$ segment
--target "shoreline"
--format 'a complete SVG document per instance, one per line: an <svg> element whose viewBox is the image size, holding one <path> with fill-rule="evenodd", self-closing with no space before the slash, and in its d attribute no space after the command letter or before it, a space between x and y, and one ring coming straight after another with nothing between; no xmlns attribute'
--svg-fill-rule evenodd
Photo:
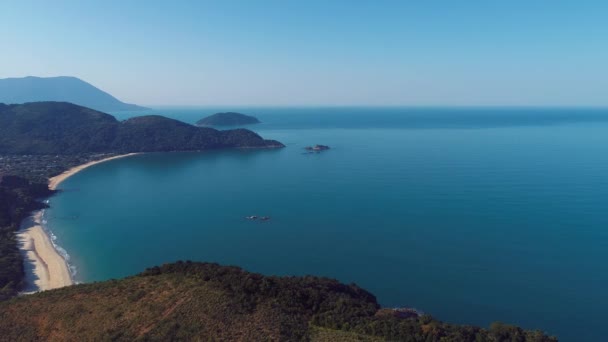
<svg viewBox="0 0 608 342"><path fill-rule="evenodd" d="M19 247L24 257L24 263L26 275L26 285L22 293L27 294L73 285L74 283L68 262L59 252L53 242L49 232L43 227L43 217L44 209L33 212L28 218L24 219L19 230L16 235L19 243ZM56 176L49 178L49 189L54 190L64 181L75 174L91 166L108 161L138 154L139 153L130 153L128 154L118 155L86 163L72 168Z"/></svg>
<svg viewBox="0 0 608 342"><path fill-rule="evenodd" d="M141 153L129 153L127 154L118 155L102 159L96 161L92 161L72 168L56 176L49 178L49 182L48 182L50 190L56 190L59 185L64 181L75 174L91 166L115 159L118 159L135 155L140 154Z"/></svg>
<svg viewBox="0 0 608 342"><path fill-rule="evenodd" d="M67 262L58 252L55 248L49 235L42 227L42 223L43 209L35 212L31 216L24 220L17 235L20 248L24 257L26 276L26 286L23 293L32 293L72 285L74 284L69 269Z"/></svg>

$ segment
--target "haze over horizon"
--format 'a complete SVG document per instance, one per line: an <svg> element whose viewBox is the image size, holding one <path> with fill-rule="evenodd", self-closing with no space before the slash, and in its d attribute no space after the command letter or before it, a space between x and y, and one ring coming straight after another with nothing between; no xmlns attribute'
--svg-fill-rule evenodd
<svg viewBox="0 0 608 342"><path fill-rule="evenodd" d="M74 1L7 1L0 12L0 26L6 47L0 57L0 78L34 76L75 76L94 85L126 102L148 105L319 106L328 105L359 106L608 106L608 45L604 42L608 32L608 5L599 1L574 2L558 1L518 1L445 3L385 1L353 4L347 1L262 1L151 3L142 1L85 3Z"/></svg>

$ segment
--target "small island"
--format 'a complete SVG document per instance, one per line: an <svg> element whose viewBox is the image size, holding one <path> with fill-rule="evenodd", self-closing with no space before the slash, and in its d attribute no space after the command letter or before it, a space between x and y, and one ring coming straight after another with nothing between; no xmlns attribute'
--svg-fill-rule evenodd
<svg viewBox="0 0 608 342"><path fill-rule="evenodd" d="M196 122L196 126L237 126L254 124L261 123L256 117L243 114L235 112L224 112L222 113L217 113L204 118Z"/></svg>
<svg viewBox="0 0 608 342"><path fill-rule="evenodd" d="M327 150L331 149L330 148L330 147L326 145L322 145L319 144L312 146L306 146L304 149L310 152L319 152Z"/></svg>

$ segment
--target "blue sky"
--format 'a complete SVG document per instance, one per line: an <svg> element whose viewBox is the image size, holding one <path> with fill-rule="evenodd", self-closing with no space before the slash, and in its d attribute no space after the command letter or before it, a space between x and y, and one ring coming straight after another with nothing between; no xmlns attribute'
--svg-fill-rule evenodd
<svg viewBox="0 0 608 342"><path fill-rule="evenodd" d="M608 2L547 0L471 1L288 1L54 1L0 0L0 77L76 75L126 101L146 105L425 105L608 106Z"/></svg>

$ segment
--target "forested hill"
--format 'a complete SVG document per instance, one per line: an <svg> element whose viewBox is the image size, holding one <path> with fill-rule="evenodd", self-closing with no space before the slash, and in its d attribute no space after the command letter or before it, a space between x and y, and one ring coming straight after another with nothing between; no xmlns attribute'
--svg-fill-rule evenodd
<svg viewBox="0 0 608 342"><path fill-rule="evenodd" d="M265 140L252 131L240 129L221 131L210 128L198 127L161 116L142 116L119 122L111 115L69 103L63 102L34 102L18 105L0 104L0 154L68 154L113 152L118 153L168 151L182 151L224 148L258 148L283 147L278 141Z"/></svg>
<svg viewBox="0 0 608 342"><path fill-rule="evenodd" d="M111 95L80 79L73 77L59 76L61 77L30 77L0 79L0 102L11 104L19 104L31 102L48 101L56 101L69 102L103 111L127 111L144 110L148 108L122 102Z"/></svg>
<svg viewBox="0 0 608 342"><path fill-rule="evenodd" d="M346 285L332 279L313 277L271 277L247 272L239 268L206 263L180 262L150 269L139 275L125 279L73 286L22 297L0 304L0 339L14 341L49 341L104 340L122 341L143 340L260 341L385 341L556 341L539 332L525 331L516 327L493 323L490 329L446 324L425 315L400 314L390 309L381 309L373 295L355 285Z"/></svg>

